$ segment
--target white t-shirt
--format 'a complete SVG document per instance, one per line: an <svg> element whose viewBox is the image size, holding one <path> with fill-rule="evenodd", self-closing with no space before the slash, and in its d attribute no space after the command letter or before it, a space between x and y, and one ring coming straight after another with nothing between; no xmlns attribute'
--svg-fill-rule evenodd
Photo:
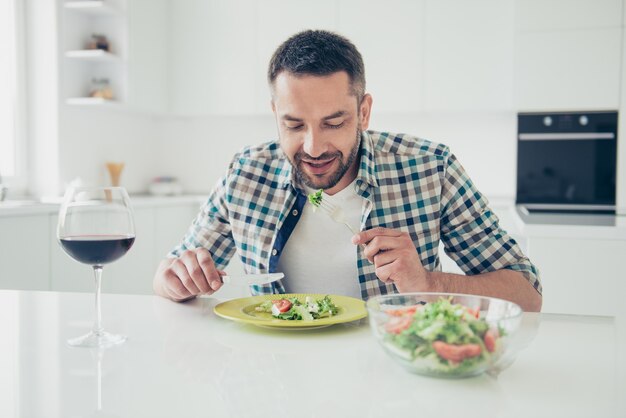
<svg viewBox="0 0 626 418"><path fill-rule="evenodd" d="M319 208L314 211L314 207L308 201L296 226L286 243L278 263L278 270L285 274L283 281L287 293L312 293L335 294L361 298L357 267L357 246L351 243L352 233L345 225L333 221L327 213ZM363 200L355 191L355 181L332 197L324 193L323 200L342 207L347 221L355 230L359 230ZM315 191L307 188L307 194Z"/></svg>

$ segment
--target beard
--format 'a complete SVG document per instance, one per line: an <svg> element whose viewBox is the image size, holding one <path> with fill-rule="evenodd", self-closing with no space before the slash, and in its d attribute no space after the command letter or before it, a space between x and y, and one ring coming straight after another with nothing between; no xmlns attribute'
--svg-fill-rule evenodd
<svg viewBox="0 0 626 418"><path fill-rule="evenodd" d="M358 155L362 138L360 126L356 129L356 136L355 143L348 156L344 159L343 153L339 151L329 153L325 153L315 158L312 157L301 151L296 153L293 158L292 164L294 168L297 179L303 184L314 189L329 189L335 186L343 177L350 168L356 159ZM334 158L340 163L335 171L327 175L328 179L315 176L311 176L304 171L302 167L304 156L309 161L322 161Z"/></svg>

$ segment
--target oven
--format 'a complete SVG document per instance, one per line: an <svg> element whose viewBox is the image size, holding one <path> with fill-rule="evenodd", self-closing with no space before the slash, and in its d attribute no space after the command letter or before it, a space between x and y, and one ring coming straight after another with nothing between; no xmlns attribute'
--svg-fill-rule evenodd
<svg viewBox="0 0 626 418"><path fill-rule="evenodd" d="M550 113L518 113L517 164L517 179L516 202L528 212L591 213L615 213L616 195L617 137L618 112L552 112Z"/></svg>

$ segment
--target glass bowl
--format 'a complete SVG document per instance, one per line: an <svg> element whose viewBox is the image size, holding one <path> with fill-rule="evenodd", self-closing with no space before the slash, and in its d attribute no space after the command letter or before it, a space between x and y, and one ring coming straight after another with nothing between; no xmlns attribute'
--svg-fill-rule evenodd
<svg viewBox="0 0 626 418"><path fill-rule="evenodd" d="M371 297L366 303L372 332L389 356L406 369L417 374L437 377L456 378L475 376L490 370L499 371L511 364L514 354L512 340L519 327L523 311L517 304L500 299L470 295L443 293L406 293Z"/></svg>

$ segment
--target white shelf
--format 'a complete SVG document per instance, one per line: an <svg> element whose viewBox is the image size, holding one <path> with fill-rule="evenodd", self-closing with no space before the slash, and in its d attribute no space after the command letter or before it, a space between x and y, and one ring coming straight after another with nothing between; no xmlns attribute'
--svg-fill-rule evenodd
<svg viewBox="0 0 626 418"><path fill-rule="evenodd" d="M98 105L100 106L104 105L109 106L115 106L119 105L119 102L115 100L110 100L101 98L93 97L75 97L66 99L66 104L70 105L89 106L94 106Z"/></svg>
<svg viewBox="0 0 626 418"><path fill-rule="evenodd" d="M87 61L110 62L116 61L120 60L120 57L116 55L106 51L98 49L92 49L88 50L73 50L65 52L65 56L69 58L82 60Z"/></svg>
<svg viewBox="0 0 626 418"><path fill-rule="evenodd" d="M109 16L114 16L120 13L118 9L117 9L108 2L101 0L84 0L82 1L68 1L64 3L64 7L70 10L76 11L82 13L94 15Z"/></svg>

